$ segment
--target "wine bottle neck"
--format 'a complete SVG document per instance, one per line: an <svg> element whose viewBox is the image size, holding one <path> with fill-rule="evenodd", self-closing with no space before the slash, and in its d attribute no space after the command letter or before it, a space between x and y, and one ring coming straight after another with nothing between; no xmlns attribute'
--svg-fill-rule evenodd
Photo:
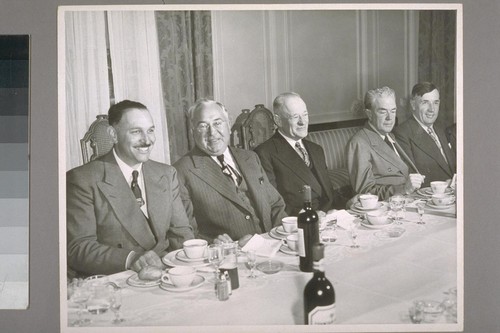
<svg viewBox="0 0 500 333"><path fill-rule="evenodd" d="M312 206L311 201L304 201L304 202L303 206L304 210L308 210L312 209Z"/></svg>
<svg viewBox="0 0 500 333"><path fill-rule="evenodd" d="M313 266L314 276L324 276L324 270L325 272L324 265L324 259L320 259L319 261L315 261L313 262Z"/></svg>

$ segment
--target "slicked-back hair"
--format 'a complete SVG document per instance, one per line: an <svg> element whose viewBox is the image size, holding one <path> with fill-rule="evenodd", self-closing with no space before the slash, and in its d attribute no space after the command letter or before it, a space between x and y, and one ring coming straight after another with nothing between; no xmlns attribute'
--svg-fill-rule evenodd
<svg viewBox="0 0 500 333"><path fill-rule="evenodd" d="M364 100L365 109L373 110L373 105L375 101L379 98L384 97L394 97L395 99L395 94L394 90L386 86L383 86L385 87L370 90L366 92Z"/></svg>
<svg viewBox="0 0 500 333"><path fill-rule="evenodd" d="M281 114L282 111L285 103L286 99L292 97L296 97L300 98L302 97L298 94L294 92L286 92L280 94L274 99L273 104L273 110L274 114Z"/></svg>
<svg viewBox="0 0 500 333"><path fill-rule="evenodd" d="M438 90L436 86L431 82L423 81L425 82L420 82L415 85L412 89L412 93L411 94L412 98L415 98L417 96L421 97L425 94L433 91L434 90Z"/></svg>
<svg viewBox="0 0 500 333"><path fill-rule="evenodd" d="M201 111L206 108L213 105L217 105L223 112L226 118L226 120L229 125L229 115L225 107L222 103L210 99L204 98L197 100L194 105L193 105L189 108L188 113L189 119L192 126L194 128L196 124L193 123L194 115L197 112Z"/></svg>
<svg viewBox="0 0 500 333"><path fill-rule="evenodd" d="M123 115L125 110L130 109L135 109L148 110L146 106L143 104L139 102L128 100L124 100L120 102L113 105L109 108L108 115L108 121L111 126L112 126L118 123L121 119Z"/></svg>

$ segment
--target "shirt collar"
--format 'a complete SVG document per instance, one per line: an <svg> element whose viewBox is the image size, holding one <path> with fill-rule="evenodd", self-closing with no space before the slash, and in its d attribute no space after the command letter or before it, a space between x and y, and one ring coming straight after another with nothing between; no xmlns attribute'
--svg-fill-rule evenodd
<svg viewBox="0 0 500 333"><path fill-rule="evenodd" d="M295 150L295 145L297 142L299 143L301 147L305 147L304 146L302 142L302 139L298 140L294 140L288 137L282 133L280 129L278 129L278 132Z"/></svg>
<svg viewBox="0 0 500 333"><path fill-rule="evenodd" d="M122 173L127 181L128 182L132 181L131 180L131 176L133 171L136 170L140 173L138 174L141 175L142 167L142 163L139 163L139 166L135 169L131 167L122 160L116 153L115 149L113 147L113 154Z"/></svg>
<svg viewBox="0 0 500 333"><path fill-rule="evenodd" d="M427 132L430 127L434 132L433 125L433 124L430 126L428 126L424 124L418 119L413 115L414 118L421 127Z"/></svg>

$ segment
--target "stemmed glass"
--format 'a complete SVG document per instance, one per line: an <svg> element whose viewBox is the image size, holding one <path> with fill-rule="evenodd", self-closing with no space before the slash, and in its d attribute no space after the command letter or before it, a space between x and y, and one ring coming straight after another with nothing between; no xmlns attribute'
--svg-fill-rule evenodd
<svg viewBox="0 0 500 333"><path fill-rule="evenodd" d="M255 250L250 250L246 252L247 256L247 265L249 266L250 270L250 275L246 277L253 279L253 278L257 278L257 275L255 275L254 270L254 269L256 265L256 255Z"/></svg>
<svg viewBox="0 0 500 333"><path fill-rule="evenodd" d="M217 275L217 273L220 265L223 259L224 255L223 248L218 244L212 244L208 246L208 259L211 264L214 265L215 271Z"/></svg>
<svg viewBox="0 0 500 333"><path fill-rule="evenodd" d="M354 222L353 222L348 231L348 233L352 241L352 245L349 247L354 248L359 248L360 246L360 245L356 243L356 239L358 236L358 228L357 230L358 224Z"/></svg>
<svg viewBox="0 0 500 333"><path fill-rule="evenodd" d="M82 313L85 308L85 304L89 299L91 295L90 284L83 281L79 284L74 286L73 292L70 298L70 302L78 304L77 319L70 324L73 326L87 326L91 321L87 318L82 318Z"/></svg>
<svg viewBox="0 0 500 333"><path fill-rule="evenodd" d="M122 302L122 296L121 289L113 289L110 293L110 309L114 312L115 316L114 320L111 322L116 325L121 323L125 321L125 319L121 317L120 308L121 310Z"/></svg>
<svg viewBox="0 0 500 333"><path fill-rule="evenodd" d="M425 224L425 222L423 220L423 216L425 212L425 203L418 203L416 204L417 210L418 215L419 213L419 222L416 223L418 224Z"/></svg>
<svg viewBox="0 0 500 333"><path fill-rule="evenodd" d="M400 215L399 212L402 211L403 207L404 207L405 199L404 197L399 195L395 195L390 198L389 203L391 210L394 212L395 224L399 225L402 224L400 219Z"/></svg>

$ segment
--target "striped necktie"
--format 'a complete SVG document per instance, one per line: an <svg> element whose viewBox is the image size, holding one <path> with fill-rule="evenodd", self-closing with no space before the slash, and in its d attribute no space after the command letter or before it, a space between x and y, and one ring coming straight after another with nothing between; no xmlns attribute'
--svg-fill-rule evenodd
<svg viewBox="0 0 500 333"><path fill-rule="evenodd" d="M296 150L300 153L300 155L304 162L309 168L310 165L310 161L309 156L306 150L301 146L299 142L296 142L295 145Z"/></svg>
<svg viewBox="0 0 500 333"><path fill-rule="evenodd" d="M217 156L217 158L221 164L221 168L222 172L232 180L237 187L241 184L242 178L238 171L233 168L228 164L224 161L224 154Z"/></svg>
<svg viewBox="0 0 500 333"><path fill-rule="evenodd" d="M142 197L142 192L139 186L138 181L138 172L139 171L135 170L132 173L132 177L131 188L136 198L136 200L140 207L144 205L145 202Z"/></svg>
<svg viewBox="0 0 500 333"><path fill-rule="evenodd" d="M427 132L431 137L439 149L441 153L441 154L446 162L447 162L446 155L445 157L444 151L440 142L439 139L436 134L431 127L428 127L427 130Z"/></svg>

